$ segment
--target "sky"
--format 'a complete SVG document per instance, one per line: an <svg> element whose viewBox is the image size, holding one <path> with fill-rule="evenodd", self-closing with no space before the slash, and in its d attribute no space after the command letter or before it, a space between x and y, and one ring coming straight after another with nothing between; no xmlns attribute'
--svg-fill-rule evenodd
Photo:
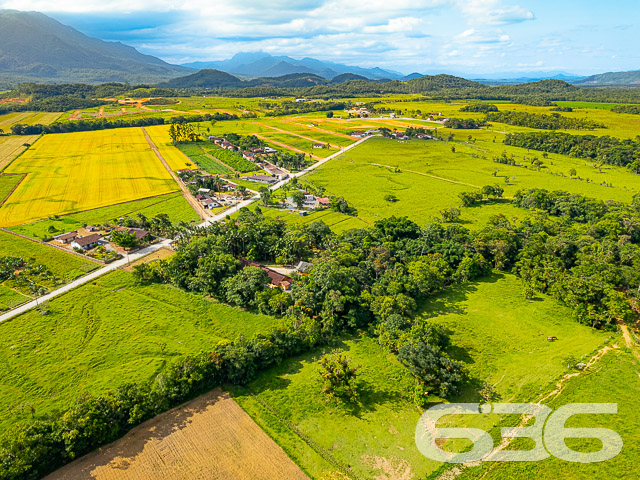
<svg viewBox="0 0 640 480"><path fill-rule="evenodd" d="M178 64L196 61L224 60L239 52L263 51L275 55L286 55L296 58L308 57L359 66L388 68L406 74L413 72L432 74L445 72L472 75L535 72L563 72L580 75L640 69L640 0L630 0L460 0L175 0L0 0L0 8L40 11L87 34L104 40L119 41L135 47L140 51Z"/></svg>

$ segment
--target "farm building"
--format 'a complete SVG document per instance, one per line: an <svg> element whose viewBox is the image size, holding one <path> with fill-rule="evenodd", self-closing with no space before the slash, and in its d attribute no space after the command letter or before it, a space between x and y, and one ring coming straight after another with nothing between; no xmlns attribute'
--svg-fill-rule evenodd
<svg viewBox="0 0 640 480"><path fill-rule="evenodd" d="M78 249L88 250L96 246L101 238L99 234L95 233L84 237L78 237L70 243L73 248L80 248Z"/></svg>
<svg viewBox="0 0 640 480"><path fill-rule="evenodd" d="M320 143L314 143L313 146L314 149L321 149L325 148L325 145Z"/></svg>
<svg viewBox="0 0 640 480"><path fill-rule="evenodd" d="M277 183L277 179L268 175L254 174L255 175L240 177L244 180L247 180L253 182L271 184Z"/></svg>
<svg viewBox="0 0 640 480"><path fill-rule="evenodd" d="M305 192L302 208L309 209L316 208L317 204L317 198L313 195ZM285 201L286 204L292 207L298 207L292 196L288 196Z"/></svg>
<svg viewBox="0 0 640 480"><path fill-rule="evenodd" d="M362 138L368 135L367 134L365 131L363 131L358 130L350 133L350 136L358 138Z"/></svg>
<svg viewBox="0 0 640 480"><path fill-rule="evenodd" d="M62 234L55 237L55 239L65 244L68 244L72 242L77 238L78 238L78 233L77 231L73 231L68 233Z"/></svg>
<svg viewBox="0 0 640 480"><path fill-rule="evenodd" d="M116 230L120 231L124 231L128 233L129 234L133 234L137 237L135 238L140 241L146 239L146 238L151 236L149 232L143 229L130 227L125 227L121 226L116 228Z"/></svg>
<svg viewBox="0 0 640 480"><path fill-rule="evenodd" d="M289 177L288 173L277 167L273 165L267 164L264 168L268 173L279 180L283 180Z"/></svg>
<svg viewBox="0 0 640 480"><path fill-rule="evenodd" d="M317 197L316 200L316 208L330 207L331 203L330 199L327 197Z"/></svg>
<svg viewBox="0 0 640 480"><path fill-rule="evenodd" d="M296 265L295 269L299 274L307 276L313 266L310 262L301 261Z"/></svg>
<svg viewBox="0 0 640 480"><path fill-rule="evenodd" d="M268 154L271 153L277 153L277 150L273 148L269 147L264 147L264 152Z"/></svg>
<svg viewBox="0 0 640 480"><path fill-rule="evenodd" d="M285 291L289 291L293 279L261 264L247 259L241 259L242 266L245 267L251 266L252 267L256 267L261 269L267 273L269 277L271 282L269 286L273 288L279 288Z"/></svg>

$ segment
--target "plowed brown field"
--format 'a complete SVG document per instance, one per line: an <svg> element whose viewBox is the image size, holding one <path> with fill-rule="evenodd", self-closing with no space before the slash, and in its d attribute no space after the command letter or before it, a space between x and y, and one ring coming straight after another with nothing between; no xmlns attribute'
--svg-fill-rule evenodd
<svg viewBox="0 0 640 480"><path fill-rule="evenodd" d="M97 479L104 480L155 480L159 479L246 480L304 479L308 478L235 402L218 388L185 404L158 416L133 429L123 438L77 460L48 476L47 480Z"/></svg>

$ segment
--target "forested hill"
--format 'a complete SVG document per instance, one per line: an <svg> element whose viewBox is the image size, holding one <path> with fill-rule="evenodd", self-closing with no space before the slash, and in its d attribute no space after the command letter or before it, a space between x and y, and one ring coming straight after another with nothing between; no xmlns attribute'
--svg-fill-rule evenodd
<svg viewBox="0 0 640 480"><path fill-rule="evenodd" d="M588 86L604 86L608 85L615 86L613 85L626 86L640 86L640 70L635 71L621 72L611 72L590 76L575 82L576 84Z"/></svg>
<svg viewBox="0 0 640 480"><path fill-rule="evenodd" d="M64 83L71 82L99 83L112 81L147 82L156 82L186 74L193 70L183 67L169 64L155 57L142 54L133 48L118 42L107 42L90 37L43 14L36 12L22 12L10 10L0 10L0 79L8 82L27 81L38 81Z"/></svg>

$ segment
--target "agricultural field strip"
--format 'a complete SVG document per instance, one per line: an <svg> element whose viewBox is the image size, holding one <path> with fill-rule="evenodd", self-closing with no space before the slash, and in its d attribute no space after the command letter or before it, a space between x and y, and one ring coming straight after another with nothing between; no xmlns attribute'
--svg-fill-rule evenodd
<svg viewBox="0 0 640 480"><path fill-rule="evenodd" d="M272 139L260 134L253 134L257 137L273 144L281 147L298 153L309 154L313 158L320 161L320 157L317 156L304 151L281 142Z"/></svg>
<svg viewBox="0 0 640 480"><path fill-rule="evenodd" d="M294 132L281 129L280 128L261 123L257 123L255 124L261 125L279 132L282 133L287 134L301 138L316 143L320 144L325 143L316 139L302 135L299 134ZM331 147L335 148L340 149L341 147L337 145L329 144Z"/></svg>
<svg viewBox="0 0 640 480"><path fill-rule="evenodd" d="M52 299L95 279L107 273L139 259L163 247L170 248L171 240L163 240L162 242L151 245L114 262L73 281L53 291L4 314L0 315L0 323L10 319L36 307L40 303Z"/></svg>

